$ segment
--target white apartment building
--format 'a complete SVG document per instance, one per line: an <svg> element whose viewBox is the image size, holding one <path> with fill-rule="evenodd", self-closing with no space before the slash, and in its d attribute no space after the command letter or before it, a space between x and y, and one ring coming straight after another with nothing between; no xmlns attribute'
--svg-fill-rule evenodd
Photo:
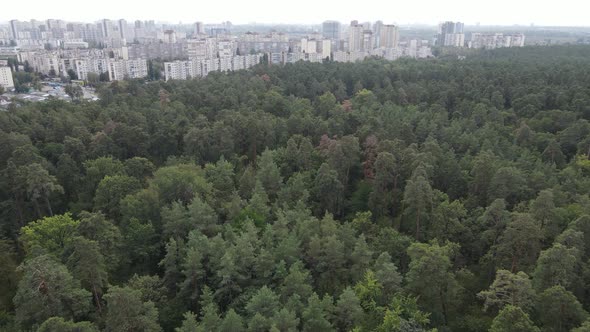
<svg viewBox="0 0 590 332"><path fill-rule="evenodd" d="M520 34L514 34L510 36L511 40L510 44L511 46L509 47L524 47L525 45L525 36L526 35L518 33Z"/></svg>
<svg viewBox="0 0 590 332"><path fill-rule="evenodd" d="M3 88L8 89L14 88L14 83L11 70L10 67L0 67L0 84Z"/></svg>
<svg viewBox="0 0 590 332"><path fill-rule="evenodd" d="M368 52L359 51L355 52L350 52L338 51L333 53L333 60L337 62L352 62L361 61L368 56L370 56Z"/></svg>
<svg viewBox="0 0 590 332"><path fill-rule="evenodd" d="M317 43L319 43L315 40L309 40L306 38L302 38L300 43L301 47L301 52L306 53L317 53Z"/></svg>
<svg viewBox="0 0 590 332"><path fill-rule="evenodd" d="M32 57L33 62L29 61L29 63L34 69L36 71L46 75L53 74L58 75L60 72L60 67L59 69L60 61L58 55L54 54L48 54L46 55L36 55Z"/></svg>
<svg viewBox="0 0 590 332"><path fill-rule="evenodd" d="M189 59L198 58L204 58L208 55L207 48L208 44L207 46L206 40L202 39L190 39L186 41L186 47L187 51L186 52L188 56Z"/></svg>
<svg viewBox="0 0 590 332"><path fill-rule="evenodd" d="M217 54L220 58L228 57L232 57L235 53L235 43L232 41L218 41L216 50Z"/></svg>
<svg viewBox="0 0 590 332"><path fill-rule="evenodd" d="M469 48L477 48L492 49L506 47L523 47L524 45L525 36L522 34L513 34L505 35L502 33L472 33L469 43Z"/></svg>
<svg viewBox="0 0 590 332"><path fill-rule="evenodd" d="M328 58L331 56L332 46L332 41L328 39L323 39L321 45L321 51L322 57L323 59Z"/></svg>
<svg viewBox="0 0 590 332"><path fill-rule="evenodd" d="M107 60L103 58L87 58L83 59L72 59L69 61L73 62L75 72L80 80L88 80L88 74L91 73L99 74L108 72Z"/></svg>
<svg viewBox="0 0 590 332"><path fill-rule="evenodd" d="M63 42L63 47L66 49L73 49L84 48L88 48L88 43L80 40L69 40L71 41L67 41Z"/></svg>
<svg viewBox="0 0 590 332"><path fill-rule="evenodd" d="M380 25L379 28L379 46L383 48L393 48L397 47L399 40L399 34L398 27L394 25Z"/></svg>
<svg viewBox="0 0 590 332"><path fill-rule="evenodd" d="M126 78L134 79L147 77L148 73L147 66L147 61L144 59L138 59L134 60L108 60L108 69L109 77L111 81L116 80L122 80Z"/></svg>
<svg viewBox="0 0 590 332"><path fill-rule="evenodd" d="M444 35L444 46L458 47L462 47L465 46L465 34L461 33L449 33Z"/></svg>
<svg viewBox="0 0 590 332"><path fill-rule="evenodd" d="M259 64L263 56L262 54L250 54L252 55L248 55L242 56L244 63L244 65L245 69L250 68L254 66Z"/></svg>
<svg viewBox="0 0 590 332"><path fill-rule="evenodd" d="M251 55L246 55L220 58L202 59L193 59L186 61L177 61L164 63L165 79L167 80L176 79L181 80L207 76L210 72L221 71L232 71L250 68L259 63L262 56L262 54L255 54Z"/></svg>
<svg viewBox="0 0 590 332"><path fill-rule="evenodd" d="M213 72L218 71L219 67L219 61L216 57L211 59L204 59L199 61L201 70L201 76L206 76L211 72Z"/></svg>
<svg viewBox="0 0 590 332"><path fill-rule="evenodd" d="M220 57L218 60L219 63L218 64L219 71L225 72L228 71L232 70L232 58L230 57Z"/></svg>
<svg viewBox="0 0 590 332"><path fill-rule="evenodd" d="M245 69L250 67L246 67L245 60L243 59L247 56L236 56L231 58L232 64L232 70L237 71L235 70L240 70Z"/></svg>
<svg viewBox="0 0 590 332"><path fill-rule="evenodd" d="M348 50L351 52L355 52L364 50L363 49L363 35L364 27L361 25L356 24L358 25L350 25L348 33L349 33L348 40Z"/></svg>
<svg viewBox="0 0 590 332"><path fill-rule="evenodd" d="M80 65L79 70L82 71L85 67L86 71L86 74L77 74L82 79L87 79L87 73L91 73L90 72L99 74L108 72L108 64L106 59L102 58L88 58L90 59L80 60Z"/></svg>
<svg viewBox="0 0 590 332"><path fill-rule="evenodd" d="M174 79L178 79L182 80L189 79L196 76L194 70L193 65L194 61L176 61L174 62L166 62L164 65L165 76L166 80Z"/></svg>

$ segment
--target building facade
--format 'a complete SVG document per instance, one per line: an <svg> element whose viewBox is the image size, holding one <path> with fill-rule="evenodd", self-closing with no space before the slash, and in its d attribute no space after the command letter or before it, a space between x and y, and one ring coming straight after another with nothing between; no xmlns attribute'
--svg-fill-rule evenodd
<svg viewBox="0 0 590 332"><path fill-rule="evenodd" d="M8 89L14 88L14 83L12 75L12 72L10 67L0 67L0 84L3 88Z"/></svg>
<svg viewBox="0 0 590 332"><path fill-rule="evenodd" d="M379 38L378 47L389 48L394 48L398 46L399 40L399 31L397 26L393 25L381 25L379 28L380 35Z"/></svg>
<svg viewBox="0 0 590 332"><path fill-rule="evenodd" d="M464 22L456 22L448 21L439 25L439 31L436 40L436 45L438 46L461 47L465 46Z"/></svg>
<svg viewBox="0 0 590 332"><path fill-rule="evenodd" d="M336 21L326 21L322 23L322 37L325 39L335 40L339 40L341 37L341 26L340 22Z"/></svg>

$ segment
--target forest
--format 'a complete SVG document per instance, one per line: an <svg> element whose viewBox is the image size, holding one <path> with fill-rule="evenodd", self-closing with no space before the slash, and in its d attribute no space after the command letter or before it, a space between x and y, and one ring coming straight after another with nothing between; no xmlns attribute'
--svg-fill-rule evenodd
<svg viewBox="0 0 590 332"><path fill-rule="evenodd" d="M193 332L396 331L589 332L590 326L590 46L556 46L482 51L461 60L452 56L436 59L387 61L373 58L357 63L299 63L280 66L257 65L252 70L211 74L206 78L183 81L122 81L98 84L99 101L50 101L15 105L0 114L0 331L79 332Z"/></svg>

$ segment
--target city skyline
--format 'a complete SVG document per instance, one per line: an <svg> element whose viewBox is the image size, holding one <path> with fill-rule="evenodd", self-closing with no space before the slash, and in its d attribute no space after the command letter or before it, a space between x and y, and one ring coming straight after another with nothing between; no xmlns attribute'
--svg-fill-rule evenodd
<svg viewBox="0 0 590 332"><path fill-rule="evenodd" d="M152 20L173 24L187 24L197 21L208 23L216 23L230 21L235 24L319 24L328 19L346 23L352 20L373 22L380 19L400 25L410 25L415 24L436 25L448 18L471 25L527 25L534 24L540 26L590 26L585 9L587 5L581 0L562 0L559 6L531 1L519 1L497 0L491 6L490 2L461 0L450 2L420 1L397 3L381 1L370 1L353 8L332 3L307 0L298 1L296 7L286 9L269 0L259 0L255 2L244 2L236 0L226 0L222 9L211 6L186 3L176 0L168 0L164 6L144 6L131 2L117 2L113 0L105 0L90 10L80 10L80 1L64 0L51 3L39 0L31 0L26 11L12 10L3 10L0 14L0 23L6 23L13 19L23 20L52 18L78 22L93 22L105 18L124 18L130 21L137 20Z"/></svg>

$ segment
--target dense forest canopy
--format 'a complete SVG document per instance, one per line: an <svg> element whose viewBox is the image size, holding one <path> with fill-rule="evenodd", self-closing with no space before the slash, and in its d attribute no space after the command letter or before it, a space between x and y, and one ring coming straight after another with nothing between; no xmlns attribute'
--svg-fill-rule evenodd
<svg viewBox="0 0 590 332"><path fill-rule="evenodd" d="M259 65L253 69L186 81L155 82L121 81L99 86L100 101L27 103L0 113L0 326L7 331L470 331L590 331L590 47L564 46L483 51L462 61L452 57L425 61L368 59L359 63L296 63L282 67Z"/></svg>

